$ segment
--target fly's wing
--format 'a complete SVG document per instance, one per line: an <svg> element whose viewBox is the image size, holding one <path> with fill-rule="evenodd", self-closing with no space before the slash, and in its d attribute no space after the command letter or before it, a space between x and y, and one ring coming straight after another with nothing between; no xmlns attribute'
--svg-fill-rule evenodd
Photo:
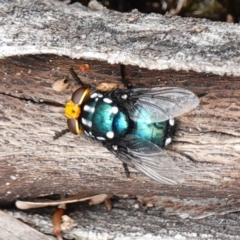
<svg viewBox="0 0 240 240"><path fill-rule="evenodd" d="M147 115L149 120L152 122L161 122L181 115L192 110L194 108L199 105L199 99L195 94L188 90L180 88L174 87L164 87L162 88L158 87L153 88L136 88L128 91L128 97L125 102L129 115L132 120L137 121L140 117L144 117Z"/></svg>
<svg viewBox="0 0 240 240"><path fill-rule="evenodd" d="M165 184L169 184L173 185L183 182L183 172L180 168L176 166L173 160L159 147L151 142L139 137L132 134L129 134L124 137L125 138L120 140L116 143L108 143L106 147L115 155L121 160L129 166L134 168L141 172L150 178L157 181Z"/></svg>

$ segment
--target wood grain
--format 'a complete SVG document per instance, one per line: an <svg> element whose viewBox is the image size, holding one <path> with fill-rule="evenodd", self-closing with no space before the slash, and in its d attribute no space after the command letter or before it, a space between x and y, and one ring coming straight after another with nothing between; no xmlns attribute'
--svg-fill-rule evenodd
<svg viewBox="0 0 240 240"><path fill-rule="evenodd" d="M239 126L240 114L240 61L239 42L240 36L239 25L222 23L190 18L184 18L151 14L147 15L134 11L130 13L120 13L107 10L93 11L78 4L67 6L57 1L37 0L22 0L20 5L18 0L0 1L2 21L0 30L0 203L50 194L98 193L125 194L137 196L140 202L162 205L171 213L175 211L181 216L197 217L239 211L239 188L240 130ZM64 106L74 90L78 87L69 74L69 67L74 68L85 82L95 87L104 82L117 84L122 88L118 62L126 65L126 76L134 86L174 86L189 89L199 96L200 104L196 109L178 118L176 133L172 144L165 150L184 171L185 180L182 185L172 186L162 185L149 179L131 168L131 178L126 179L122 163L100 145L82 136L78 137L69 133L56 140L53 139L54 135L66 127L66 120L63 113ZM68 79L69 87L61 92L57 91L55 84ZM82 74L77 71L81 63L89 63L90 71Z"/></svg>
<svg viewBox="0 0 240 240"><path fill-rule="evenodd" d="M239 123L240 117L240 79L232 77L222 77L214 75L180 71L152 71L135 67L126 66L126 75L134 86L176 86L189 89L198 95L201 101L199 106L194 110L177 118L177 130L173 143L165 150L185 172L185 182L181 185L171 187L154 182L131 168L131 178L126 179L121 162L100 145L88 140L83 136L79 137L68 133L57 140L53 140L54 133L66 128L66 122L63 112L65 101L70 98L72 91L77 88L77 84L71 79L68 68L72 67L77 71L81 63L88 63L90 67L89 73L79 73L83 81L96 86L103 82L118 83L121 88L119 65L109 65L103 62L82 60L73 60L66 57L60 57L52 55L38 55L36 56L12 57L1 60L0 74L4 76L0 83L1 108L0 135L1 133L0 178L2 183L0 187L1 201L58 193L66 193L71 194L80 192L103 193L119 193L148 196L159 195L178 197L222 198L228 196L237 197L240 192L238 181L239 177L240 137ZM53 83L62 79L68 79L70 87L62 92L57 92L52 89Z"/></svg>
<svg viewBox="0 0 240 240"><path fill-rule="evenodd" d="M29 240L33 239L40 240L53 240L53 238L49 236L43 234L37 231L33 228L32 228L6 213L2 211L0 211L0 226L1 234L0 239L3 240L7 239L16 240L23 240L21 239Z"/></svg>

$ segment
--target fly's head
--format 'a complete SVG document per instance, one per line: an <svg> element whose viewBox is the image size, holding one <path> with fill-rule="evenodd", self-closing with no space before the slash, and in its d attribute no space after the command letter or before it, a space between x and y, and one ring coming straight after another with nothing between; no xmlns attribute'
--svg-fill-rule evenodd
<svg viewBox="0 0 240 240"><path fill-rule="evenodd" d="M69 100L68 101L65 107L65 116L67 119L67 124L69 129L72 133L77 135L82 134L83 130L82 126L79 123L79 119L81 115L82 110L82 106L84 102L86 102L89 98L91 93L91 89L84 87L80 87L82 88L78 88L73 94L71 99Z"/></svg>

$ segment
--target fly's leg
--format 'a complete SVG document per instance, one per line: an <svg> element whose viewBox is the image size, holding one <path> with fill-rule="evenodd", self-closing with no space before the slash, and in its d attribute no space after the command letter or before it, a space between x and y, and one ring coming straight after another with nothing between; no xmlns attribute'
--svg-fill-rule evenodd
<svg viewBox="0 0 240 240"><path fill-rule="evenodd" d="M56 135L52 138L55 140L61 137L67 133L71 131L68 129L63 129L65 130L61 130L61 131L54 134Z"/></svg>
<svg viewBox="0 0 240 240"><path fill-rule="evenodd" d="M127 178L130 178L130 172L127 164L125 163L123 163L123 167Z"/></svg>
<svg viewBox="0 0 240 240"><path fill-rule="evenodd" d="M125 86L127 89L131 89L132 88L132 84L126 79L125 74L125 66L121 64L120 66L120 70L121 74L122 82ZM126 163L123 163L123 167L125 171L126 177L129 178L130 178L130 172Z"/></svg>
<svg viewBox="0 0 240 240"><path fill-rule="evenodd" d="M131 89L132 88L132 84L126 79L125 74L125 66L124 65L120 65L120 70L121 74L122 82L127 89Z"/></svg>
<svg viewBox="0 0 240 240"><path fill-rule="evenodd" d="M117 157L118 157L118 154L117 149L114 150L113 146L116 146L118 149L116 142L102 142L102 145ZM123 162L123 167L127 178L130 178L130 172L126 163Z"/></svg>
<svg viewBox="0 0 240 240"><path fill-rule="evenodd" d="M121 64L120 66L121 80L124 85L127 89L131 89L132 88L132 84L126 79L125 74L125 66ZM84 87L91 88L91 86L82 82L82 80L81 80L73 69L74 68L70 68L70 72L74 80L80 85ZM102 86L98 89L98 86L97 88L98 90L103 91L106 91L111 89L103 90L102 87Z"/></svg>

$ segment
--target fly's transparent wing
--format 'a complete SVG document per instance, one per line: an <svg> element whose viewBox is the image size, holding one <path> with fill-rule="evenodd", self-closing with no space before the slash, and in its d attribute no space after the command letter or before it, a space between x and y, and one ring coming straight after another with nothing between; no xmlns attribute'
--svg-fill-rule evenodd
<svg viewBox="0 0 240 240"><path fill-rule="evenodd" d="M132 134L128 134L124 139L122 139L116 143L111 143L107 148L112 152L121 160L129 166L133 167L147 176L152 179L165 184L170 184L172 185L181 183L184 179L183 176L183 172L165 152L159 147L151 142L139 137Z"/></svg>
<svg viewBox="0 0 240 240"><path fill-rule="evenodd" d="M141 118L148 116L148 121L155 122L161 122L181 115L192 110L193 109L198 106L199 102L198 98L195 94L188 90L180 88L172 87L164 87L162 88L156 87L151 89L145 88L138 88L132 89L129 95L129 101L135 104L128 104L127 108L129 115L132 120L136 121Z"/></svg>

